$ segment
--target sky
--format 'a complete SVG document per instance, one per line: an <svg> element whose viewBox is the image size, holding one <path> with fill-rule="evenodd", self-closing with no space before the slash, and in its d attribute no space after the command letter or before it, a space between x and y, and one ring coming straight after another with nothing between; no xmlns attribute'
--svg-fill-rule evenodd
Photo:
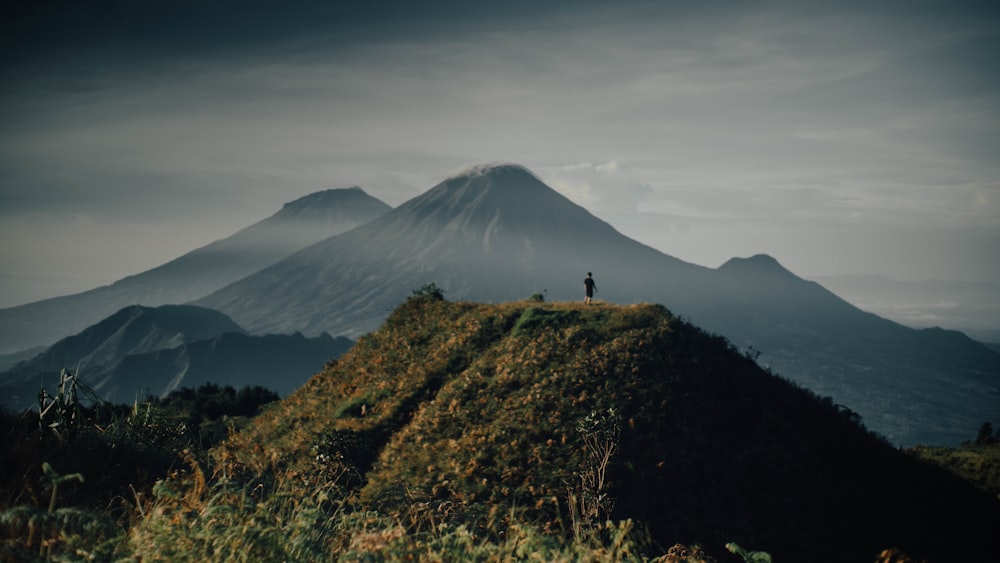
<svg viewBox="0 0 1000 563"><path fill-rule="evenodd" d="M6 2L0 24L0 308L81 291L149 269L263 219L294 199L325 188L357 186L395 207L471 163L510 162L526 166L548 184L632 238L689 262L716 268L731 257L768 253L801 277L872 273L906 281L945 280L1000 282L1000 56L1000 5L990 1L785 2L720 1L439 1L378 2L219 0L43 0Z"/></svg>

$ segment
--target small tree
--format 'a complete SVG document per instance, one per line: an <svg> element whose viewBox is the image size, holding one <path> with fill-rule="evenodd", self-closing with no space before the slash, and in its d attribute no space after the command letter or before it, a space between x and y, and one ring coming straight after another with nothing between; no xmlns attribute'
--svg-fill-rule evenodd
<svg viewBox="0 0 1000 563"><path fill-rule="evenodd" d="M606 491L608 466L611 458L617 451L621 430L621 416L615 408L611 407L605 412L594 411L577 423L576 428L582 435L587 449L586 456L578 472L579 483L568 491L568 497L573 531L577 541L581 539L583 530L608 519L614 506L614 501Z"/></svg>
<svg viewBox="0 0 1000 563"><path fill-rule="evenodd" d="M993 427L991 422L984 422L982 426L981 426L977 435L976 442L978 444L989 444L993 442Z"/></svg>

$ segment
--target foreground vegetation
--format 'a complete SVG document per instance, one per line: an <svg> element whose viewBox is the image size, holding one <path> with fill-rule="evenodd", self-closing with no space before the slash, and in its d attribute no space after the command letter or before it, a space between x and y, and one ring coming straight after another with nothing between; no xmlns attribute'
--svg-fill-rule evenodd
<svg viewBox="0 0 1000 563"><path fill-rule="evenodd" d="M908 450L913 456L935 464L947 470L973 484L1000 501L1000 427L994 435L992 423L986 422L975 439L956 448L919 446Z"/></svg>
<svg viewBox="0 0 1000 563"><path fill-rule="evenodd" d="M208 473L205 468L215 466L207 451L197 449L204 439L184 422L203 418L206 410L218 413L218 396L233 396L232 389L181 390L167 400L126 407L84 409L78 430L70 436L37 425L37 415L3 415L4 459L14 462L3 467L4 502L0 514L0 561L325 561L401 561L424 560L485 561L650 561L638 554L649 539L630 521L596 523L574 538L546 533L507 514L503 537L483 538L465 526L429 521L414 526L371 510L358 510L345 493L350 476L323 468L329 479L315 484L292 472L241 482L221 472ZM698 547L676 545L657 561L669 562L713 561ZM62 467L84 468L90 478L81 473L61 474L49 461L33 466L38 459L58 459ZM336 467L336 463L318 456L317 462ZM188 412L176 410L179 403L188 406Z"/></svg>
<svg viewBox="0 0 1000 563"><path fill-rule="evenodd" d="M708 335L657 306L546 304L539 300L493 305L447 302L431 287L398 308L384 325L286 399L263 409L219 414L232 401L208 401L195 390L163 402L132 408L59 437L31 420L5 418L3 459L18 462L1 470L0 559L308 561L456 560L483 561L720 561L905 561L903 554L932 561L982 560L1000 518L1000 503L934 466L898 452L862 428L856 415L764 371L721 338Z"/></svg>

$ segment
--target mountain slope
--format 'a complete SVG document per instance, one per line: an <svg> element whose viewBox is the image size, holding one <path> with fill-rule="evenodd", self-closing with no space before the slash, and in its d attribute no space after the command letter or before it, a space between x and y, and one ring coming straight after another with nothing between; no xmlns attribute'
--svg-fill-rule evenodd
<svg viewBox="0 0 1000 563"><path fill-rule="evenodd" d="M269 265L302 248L329 236L349 230L386 212L392 208L358 188L326 190L308 195L286 204L277 213L226 238L197 249L158 267L93 290L0 310L0 351L14 351L40 345L48 345L65 336L73 334L126 306L134 304L150 306L191 301Z"/></svg>
<svg viewBox="0 0 1000 563"><path fill-rule="evenodd" d="M607 494L615 500L613 517L637 519L661 546L698 542L717 554L728 540L772 552L776 561L870 561L884 548L897 547L917 558L944 561L988 561L1000 512L998 501L945 472L915 460L866 432L848 412L764 371L724 341L672 316L663 307L520 303L486 305L413 298L395 310L384 325L214 453L230 474L294 474L313 484L331 474L358 475L357 479L337 482L356 491L358 511L377 510L401 521L459 523L497 535L511 513L556 533L568 528L567 490L580 482L577 471L587 463L578 422L591 414L617 409L622 421L617 453L610 459ZM318 464L321 456L340 465Z"/></svg>
<svg viewBox="0 0 1000 563"><path fill-rule="evenodd" d="M582 281L588 270L596 274L599 301L662 303L706 329L724 335L741 348L756 348L762 362L859 413L873 429L897 444L958 444L995 416L1000 397L1000 356L956 333L916 331L859 310L817 284L800 279L769 256L734 259L716 270L689 264L631 240L545 185L528 171L514 164L475 167L451 178L366 225L311 246L195 303L224 311L251 332L291 332L344 334L355 337L377 328L391 309L420 287L433 281L451 298L498 302L545 292L550 300L577 300L583 297Z"/></svg>
<svg viewBox="0 0 1000 563"><path fill-rule="evenodd" d="M274 391L283 396L289 394L304 383L327 362L340 356L352 346L353 342L343 337L333 338L325 334L309 339L300 334L255 336L238 333L227 333L210 339L194 341L172 348L126 357L97 374L103 397L114 402L123 402L138 394L162 397L181 387L196 388L207 383L238 388L249 386L260 386Z"/></svg>
<svg viewBox="0 0 1000 563"><path fill-rule="evenodd" d="M897 443L956 444L974 434L979 425L995 416L1000 402L1000 355L959 332L936 329L912 329L855 308L818 284L799 279L767 255L732 260L718 269L731 285L719 305L692 314L693 321L730 337L739 347L761 350L761 361L817 393L832 397L861 414L869 426Z"/></svg>
<svg viewBox="0 0 1000 563"><path fill-rule="evenodd" d="M392 308L419 286L432 282L445 289L450 297L502 301L547 291L552 299L573 299L582 294L582 281L589 269L600 272L598 291L601 297L601 280L614 290L607 291L618 302L646 299L645 278L669 279L660 292L668 296L697 294L708 300L708 269L675 259L629 239L544 184L527 170L514 164L476 167L442 182L437 186L362 227L311 246L263 270L194 303L226 312L251 332L284 332L300 330L308 334L327 332L355 337L376 328Z"/></svg>
<svg viewBox="0 0 1000 563"><path fill-rule="evenodd" d="M166 305L155 308L133 305L125 308L77 334L63 339L31 359L19 363L0 375L0 382L6 385L8 393L17 389L20 396L25 392L16 385L27 385L30 392L16 403L5 396L7 404L21 409L34 402L40 384L44 383L50 386L58 381L60 371L65 368L81 375L97 390L101 387L100 373L129 355L142 354L179 346L189 342L215 337L229 332L243 332L242 328L225 315L213 310L186 305Z"/></svg>
<svg viewBox="0 0 1000 563"><path fill-rule="evenodd" d="M879 276L841 275L816 277L815 279L860 308L915 328L946 327L958 329L983 343L1000 342L1000 283L931 280L919 282L903 282Z"/></svg>
<svg viewBox="0 0 1000 563"><path fill-rule="evenodd" d="M859 412L870 426L899 444L957 444L975 434L975 429L984 422L995 419L1000 401L1000 384L998 380L1000 356L959 332L934 329L915 330L897 325L870 332L849 332L831 339L808 357L794 349L795 340L791 339L782 347L775 346L766 360L781 373L796 374L796 381Z"/></svg>
<svg viewBox="0 0 1000 563"><path fill-rule="evenodd" d="M343 337L335 339L326 334L310 339L299 334L251 336L226 316L213 310L191 306L165 305L154 308L135 306L128 307L75 335L61 340L42 353L0 374L0 398L7 407L23 409L34 405L40 385L44 384L50 394L54 394L60 371L65 367L78 375L102 399L115 403L128 403L146 395L163 396L182 386L193 388L205 383L242 387L250 385L264 386L283 395L297 388L328 361L346 351L354 343Z"/></svg>

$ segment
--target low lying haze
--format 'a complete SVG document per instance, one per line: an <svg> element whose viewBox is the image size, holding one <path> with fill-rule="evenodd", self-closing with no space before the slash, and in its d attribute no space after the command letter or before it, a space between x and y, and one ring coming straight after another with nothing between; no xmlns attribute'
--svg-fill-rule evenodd
<svg viewBox="0 0 1000 563"><path fill-rule="evenodd" d="M807 2L326 2L209 1L79 2L68 0L6 7L0 34L0 307L93 288L153 267L275 213L283 203L324 188L357 186L395 207L468 164L487 161L517 162L625 234L686 261L714 267L731 257L768 253L801 277L871 273L911 282L934 279L1000 283L1000 10L993 1Z"/></svg>

